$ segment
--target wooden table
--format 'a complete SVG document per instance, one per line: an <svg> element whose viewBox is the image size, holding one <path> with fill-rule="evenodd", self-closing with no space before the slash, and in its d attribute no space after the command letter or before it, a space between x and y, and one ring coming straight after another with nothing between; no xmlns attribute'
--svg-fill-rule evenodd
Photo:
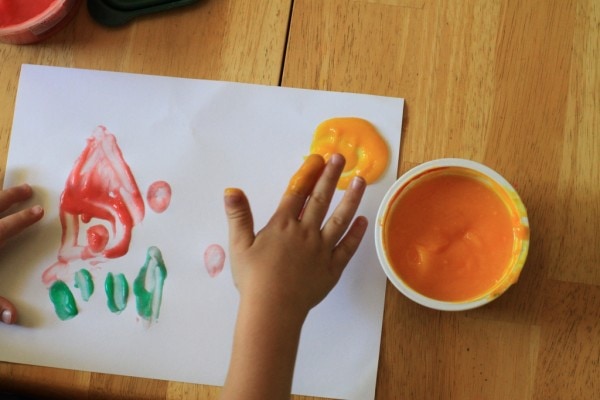
<svg viewBox="0 0 600 400"><path fill-rule="evenodd" d="M74 22L51 40L35 46L0 45L0 165L4 174L20 65L30 63L267 84L404 97L406 101L399 173L415 164L439 157L461 157L483 162L503 174L519 191L530 213L531 246L528 260L519 283L494 302L480 309L458 313L436 312L414 304L388 284L377 387L377 399L599 399L600 390L600 126L600 3L596 0L549 1L421 0L206 0L195 6L138 20L122 28L110 29L94 24L83 7ZM65 399L217 399L219 388L0 363L0 387L23 393L38 393Z"/></svg>

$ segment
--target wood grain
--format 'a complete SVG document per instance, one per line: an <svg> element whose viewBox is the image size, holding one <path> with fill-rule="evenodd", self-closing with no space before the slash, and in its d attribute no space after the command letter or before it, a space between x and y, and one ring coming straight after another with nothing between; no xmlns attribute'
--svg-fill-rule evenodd
<svg viewBox="0 0 600 400"><path fill-rule="evenodd" d="M275 85L279 84L290 10L290 0L277 0L256 4L237 0L203 0L196 5L138 19L128 25L117 28L106 28L92 21L84 5L75 19L64 31L47 41L36 45L20 46L0 44L0 87L5 93L0 99L0 164L3 177L20 68L21 64L26 63L173 76L257 83Z"/></svg>
<svg viewBox="0 0 600 400"><path fill-rule="evenodd" d="M377 399L597 399L600 392L600 122L600 3L596 0L542 0L534 2L501 0L371 0L219 1L202 1L199 6L142 19L120 29L107 29L94 24L84 11L63 33L40 45L23 47L0 45L0 87L6 94L0 97L0 167L5 165L20 63L24 62L176 76L217 79L402 97L406 98L399 173L419 163L441 157L462 157L485 163L505 176L517 188L528 209L532 232L529 257L519 283L494 302L479 309L457 313L436 312L414 304L388 285L377 386ZM0 363L0 387L61 398L94 399L217 399L219 388Z"/></svg>
<svg viewBox="0 0 600 400"><path fill-rule="evenodd" d="M600 8L597 1L542 1L534 2L486 1L429 1L418 7L386 1L321 1L299 0L295 2L283 78L283 85L404 97L406 104L399 173L423 161L444 157L460 157L482 162L497 170L516 186L528 208L532 230L530 255L519 283L496 301L481 309L455 314L427 310L407 300L390 286L387 290L377 392L377 399L594 399L600 392L600 307L596 306L600 281L600 144L597 137L600 116L598 55Z"/></svg>
<svg viewBox="0 0 600 400"><path fill-rule="evenodd" d="M0 178L4 178L6 161L19 74L21 64L27 63L208 79L212 79L278 85L286 42L291 1L277 0L254 3L242 0L204 0L197 5L143 18L121 28L105 28L93 22L83 6L74 21L63 31L46 42L30 46L17 46L0 44L0 89L4 92L0 99ZM0 363L0 391L5 390L57 399L213 399L218 397L219 389L213 387L64 370Z"/></svg>

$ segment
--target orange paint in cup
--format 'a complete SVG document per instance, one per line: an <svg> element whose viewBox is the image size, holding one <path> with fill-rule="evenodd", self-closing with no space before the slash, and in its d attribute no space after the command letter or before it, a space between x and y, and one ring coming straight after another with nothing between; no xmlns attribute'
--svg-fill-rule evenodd
<svg viewBox="0 0 600 400"><path fill-rule="evenodd" d="M442 159L423 164L403 175L388 192L379 210L376 240L378 255L388 277L399 290L410 298L425 306L445 310L458 310L472 308L485 304L497 297L516 281L523 266L528 250L529 230L526 210L515 190L505 179L489 168L469 160L453 159Z"/></svg>
<svg viewBox="0 0 600 400"><path fill-rule="evenodd" d="M81 0L0 0L0 41L13 44L26 44L35 43L46 39L53 35L63 28L75 15L81 3Z"/></svg>

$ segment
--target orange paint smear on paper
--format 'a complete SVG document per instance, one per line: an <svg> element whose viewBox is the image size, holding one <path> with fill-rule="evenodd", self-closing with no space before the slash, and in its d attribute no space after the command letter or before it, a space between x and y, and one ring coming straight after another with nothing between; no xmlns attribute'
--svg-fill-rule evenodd
<svg viewBox="0 0 600 400"><path fill-rule="evenodd" d="M369 184L378 180L386 169L390 159L388 145L374 126L368 120L352 117L342 117L329 119L321 123L315 131L310 149L310 153L319 154L327 160L335 153L342 154L346 160L345 168L336 188L345 190L355 176L361 176Z"/></svg>
<svg viewBox="0 0 600 400"><path fill-rule="evenodd" d="M436 300L458 302L472 300L486 295L497 296L518 279L520 269L512 271L511 267L519 256L524 241L529 237L521 225L517 209L511 209L511 204L499 188L472 173L450 172L443 169L419 177L408 184L392 203L384 222L384 243L391 266L406 284L423 295Z"/></svg>

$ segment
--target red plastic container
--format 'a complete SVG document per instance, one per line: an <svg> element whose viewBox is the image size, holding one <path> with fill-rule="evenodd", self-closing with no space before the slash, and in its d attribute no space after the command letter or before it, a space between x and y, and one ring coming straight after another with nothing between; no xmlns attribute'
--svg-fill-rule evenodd
<svg viewBox="0 0 600 400"><path fill-rule="evenodd" d="M13 44L27 44L39 42L48 38L56 33L66 26L73 18L76 14L83 0L0 0L0 41Z"/></svg>

